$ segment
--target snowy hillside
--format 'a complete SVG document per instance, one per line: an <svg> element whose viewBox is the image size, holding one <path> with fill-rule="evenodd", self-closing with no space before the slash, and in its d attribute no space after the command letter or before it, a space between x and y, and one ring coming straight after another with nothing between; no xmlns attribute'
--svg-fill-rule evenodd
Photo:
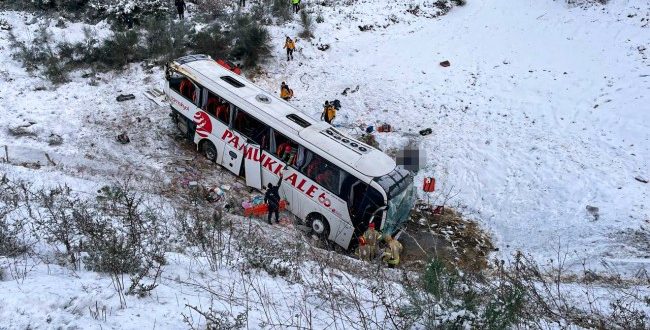
<svg viewBox="0 0 650 330"><path fill-rule="evenodd" d="M650 104L650 0L610 0L607 5L568 6L563 0L471 0L440 17L430 1L338 1L332 6L315 6L325 21L315 24L313 40L298 39L295 60L287 62L282 47L284 36L296 36L303 30L298 19L270 27L273 55L251 79L270 92L279 92L280 81L286 81L297 96L290 103L318 120L325 100L339 99L343 106L335 121L352 135L368 125L390 124L396 132L375 134L381 148L391 152L414 142L427 154L427 162L415 178L419 187L424 177L436 177L438 191L430 197L435 205L452 196L447 203L478 223L493 235L496 258L510 260L518 250L543 265L562 258L577 275L585 268L600 274L620 273L629 281L646 280L650 261ZM405 305L404 288L399 271L381 269L381 276L353 258L313 247L309 238L291 228L271 227L260 221L231 216L235 224L224 237L233 252L215 269L191 247L168 252L159 286L146 298L116 295L115 282L107 274L72 269L49 262L57 255L41 243L35 247L49 257L12 260L0 255L0 267L13 279L0 280L0 329L53 328L164 328L204 327L206 323L198 311L213 307L226 313L222 324L252 328L396 328L398 311L383 307ZM249 193L235 177L203 160L189 145L176 138L168 107L157 106L141 93L163 84L164 74L158 66L133 64L123 73L107 72L88 79L88 71L71 72L71 81L54 87L37 71L30 74L14 56L7 29L0 33L0 159L7 145L9 163L0 161L0 177L28 181L38 188L66 184L81 196L92 196L103 186L135 176L139 191L165 206L183 203L189 180L211 186L231 185L238 199ZM28 12L4 11L0 17L23 42L32 40L43 23L57 40L82 41L87 27L103 38L110 34L108 22L93 25L69 22L63 27ZM271 258L273 266L253 268L251 258ZM272 251L229 242L238 239L255 242ZM126 131L132 143L121 145L114 137ZM135 101L116 102L116 95L134 93ZM422 137L416 132L429 127L434 133ZM438 65L448 59L450 67Z"/></svg>

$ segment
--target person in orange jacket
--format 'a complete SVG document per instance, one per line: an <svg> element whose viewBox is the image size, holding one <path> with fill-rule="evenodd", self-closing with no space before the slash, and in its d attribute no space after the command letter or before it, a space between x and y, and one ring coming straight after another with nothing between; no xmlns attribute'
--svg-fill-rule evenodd
<svg viewBox="0 0 650 330"><path fill-rule="evenodd" d="M295 49L295 42L288 36L287 35L285 42L285 44L283 48L286 48L287 52L287 61L292 60L293 60L293 53Z"/></svg>
<svg viewBox="0 0 650 330"><path fill-rule="evenodd" d="M286 101L289 101L293 96L293 92L285 82L282 82L281 85L280 97Z"/></svg>
<svg viewBox="0 0 650 330"><path fill-rule="evenodd" d="M336 109L332 103L331 105L329 101L325 101L324 108L323 112L321 116L321 119L325 121L329 124L332 124L332 122L336 115Z"/></svg>

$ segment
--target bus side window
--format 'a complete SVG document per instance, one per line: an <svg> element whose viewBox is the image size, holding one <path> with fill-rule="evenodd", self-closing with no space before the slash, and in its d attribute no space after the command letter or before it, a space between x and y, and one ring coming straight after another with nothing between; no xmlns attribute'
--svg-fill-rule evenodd
<svg viewBox="0 0 650 330"><path fill-rule="evenodd" d="M291 140L282 134L274 130L273 132L274 144L274 150L275 155L290 166L297 167L296 163L299 157L299 153L301 150L304 154L304 148L302 148L295 142Z"/></svg>
<svg viewBox="0 0 650 330"><path fill-rule="evenodd" d="M182 76L178 78L171 78L169 82L170 88L178 93L196 105L198 103L200 95L200 88L193 82L187 77Z"/></svg>
<svg viewBox="0 0 650 330"><path fill-rule="evenodd" d="M342 172L339 168L323 158L308 150L308 153L305 157L305 165L301 168L301 172L314 181L336 195L340 194L341 179L344 178L341 173Z"/></svg>
<svg viewBox="0 0 650 330"><path fill-rule="evenodd" d="M236 130L253 141L257 144L263 149L265 148L265 144L268 144L269 134L269 127L260 121L238 108L236 108L236 113L234 123L233 125L235 130Z"/></svg>
<svg viewBox="0 0 650 330"><path fill-rule="evenodd" d="M229 126L230 112L230 103L224 99L215 94L210 91L208 91L207 101L204 110L217 119L223 123Z"/></svg>

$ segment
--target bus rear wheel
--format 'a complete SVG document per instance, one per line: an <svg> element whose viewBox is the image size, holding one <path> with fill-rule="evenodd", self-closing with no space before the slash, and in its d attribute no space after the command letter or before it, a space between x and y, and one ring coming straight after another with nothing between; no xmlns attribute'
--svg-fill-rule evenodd
<svg viewBox="0 0 650 330"><path fill-rule="evenodd" d="M310 216L308 221L308 225L311 229L312 233L313 233L321 239L326 241L328 239L330 230L329 225L326 218L319 214L315 214Z"/></svg>
<svg viewBox="0 0 650 330"><path fill-rule="evenodd" d="M215 147L212 142L208 141L205 141L202 145L202 151L206 158L212 162L216 162L217 156L217 151Z"/></svg>

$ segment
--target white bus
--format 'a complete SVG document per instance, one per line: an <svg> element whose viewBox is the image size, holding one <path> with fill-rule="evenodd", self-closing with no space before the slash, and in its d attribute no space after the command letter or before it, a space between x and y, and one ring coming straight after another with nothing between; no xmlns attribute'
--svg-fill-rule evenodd
<svg viewBox="0 0 650 330"><path fill-rule="evenodd" d="M288 201L288 210L305 221L315 234L335 242L346 249L352 246L351 242L365 231L372 220L382 232L393 234L403 226L414 203L415 193L410 172L397 166L393 159L376 149L343 134L329 124L314 120L278 97L261 89L248 80L227 70L205 55L188 55L167 64L165 92L171 105L172 116L179 130L210 160L244 178L247 185L262 190L269 182L275 184L280 180L280 173L284 174L280 190L281 196Z"/></svg>

